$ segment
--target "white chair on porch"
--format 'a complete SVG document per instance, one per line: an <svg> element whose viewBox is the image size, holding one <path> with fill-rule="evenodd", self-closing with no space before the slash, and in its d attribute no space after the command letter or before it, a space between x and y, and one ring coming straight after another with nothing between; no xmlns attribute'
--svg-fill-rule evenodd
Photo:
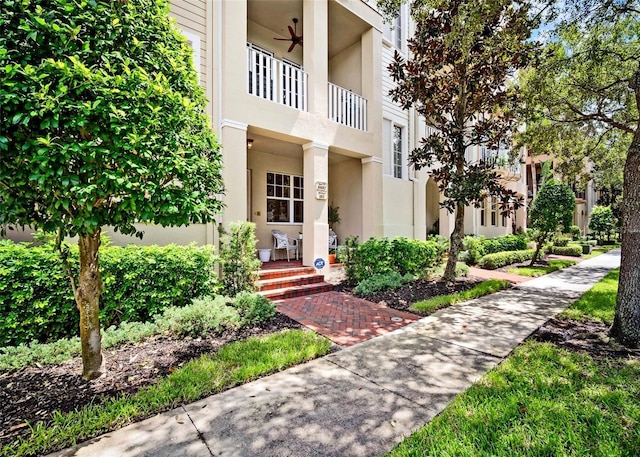
<svg viewBox="0 0 640 457"><path fill-rule="evenodd" d="M328 242L329 251L331 252L336 250L338 246L338 237L336 233L331 229L329 229Z"/></svg>
<svg viewBox="0 0 640 457"><path fill-rule="evenodd" d="M298 240L290 238L284 233L278 230L272 230L272 235L274 242L272 254L274 260L276 260L276 250L285 250L287 255L287 260L290 261L289 252L294 250L296 255L296 260L298 260Z"/></svg>

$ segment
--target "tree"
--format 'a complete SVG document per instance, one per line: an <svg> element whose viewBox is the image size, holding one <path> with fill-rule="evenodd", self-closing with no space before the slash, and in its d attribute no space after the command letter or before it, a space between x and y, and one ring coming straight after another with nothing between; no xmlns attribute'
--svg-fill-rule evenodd
<svg viewBox="0 0 640 457"><path fill-rule="evenodd" d="M594 206L591 213L588 226L591 231L595 232L601 243L604 239L605 233L610 240L611 231L615 228L615 218L611 207L607 206Z"/></svg>
<svg viewBox="0 0 640 457"><path fill-rule="evenodd" d="M389 69L396 86L389 94L405 109L412 107L436 130L421 141L420 146L411 153L410 160L416 168L433 167L431 172L445 198L441 205L455 215L455 226L452 233L448 259L443 279L449 281L455 279L455 268L464 235L464 212L467 205L481 206L488 196L498 199L503 214L518 208L522 204L513 191L507 189L495 169L492 161L471 162L464 156L468 148L481 145L497 150L501 143L510 144L510 132L515 122L513 109L519 97L507 87L507 82L519 68L525 67L532 59L536 45L528 40L533 25L528 16L527 2L516 0L489 0L481 2L470 0L413 0L412 10L416 23L415 36L407 42L412 56L406 61L396 52L394 60ZM386 0L381 3L387 12L397 8L398 0Z"/></svg>
<svg viewBox="0 0 640 457"><path fill-rule="evenodd" d="M549 239L559 230L568 231L573 222L573 214L575 206L575 195L569 186L552 178L545 180L542 186L536 195L530 207L529 214L529 227L533 229L534 235L533 237L536 243L536 250L530 264L531 267L539 257L541 250Z"/></svg>
<svg viewBox="0 0 640 457"><path fill-rule="evenodd" d="M221 156L204 111L206 101L192 62L192 52L168 15L168 2L164 0L97 1L51 0L12 1L2 0L0 20L0 150L0 226L27 225L63 236L78 236L80 263L78 275L68 269L79 313L84 379L94 379L102 373L101 338L98 316L99 299L103 286L100 277L98 253L102 228L110 224L117 231L142 237L142 232L134 226L134 222L149 222L169 226L209 221L221 210L221 203L215 196L222 191Z"/></svg>
<svg viewBox="0 0 640 457"><path fill-rule="evenodd" d="M526 97L529 114L526 120L528 128L544 122L548 128L538 128L537 140L541 144L550 144L558 138L556 132L580 132L583 144L600 145L612 145L625 152L617 162L624 166L615 166L614 171L623 168L623 198L621 204L622 222L621 226L622 248L620 275L615 318L609 334L625 345L640 346L640 252L637 248L640 243L640 114L637 109L640 98L640 6L638 0L566 0L557 4L555 11L560 11L554 33L546 46L546 58L538 68L526 75L521 84ZM573 148L556 148L551 152L575 161ZM588 148L585 155L597 165L598 148ZM608 164L598 167L603 172Z"/></svg>

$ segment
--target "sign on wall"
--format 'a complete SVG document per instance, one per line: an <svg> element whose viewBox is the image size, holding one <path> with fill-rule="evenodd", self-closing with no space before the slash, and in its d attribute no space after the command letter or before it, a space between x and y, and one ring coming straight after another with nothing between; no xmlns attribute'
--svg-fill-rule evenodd
<svg viewBox="0 0 640 457"><path fill-rule="evenodd" d="M316 199L321 200L327 200L328 188L328 182L317 181L315 182L316 190Z"/></svg>

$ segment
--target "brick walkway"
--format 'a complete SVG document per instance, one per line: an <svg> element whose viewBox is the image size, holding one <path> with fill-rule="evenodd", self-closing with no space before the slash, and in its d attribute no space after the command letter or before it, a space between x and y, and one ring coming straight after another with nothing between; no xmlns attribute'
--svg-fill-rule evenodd
<svg viewBox="0 0 640 457"><path fill-rule="evenodd" d="M332 291L313 295L276 301L278 311L330 339L335 343L342 346L350 346L392 331L418 320L418 316L364 300L339 292Z"/></svg>

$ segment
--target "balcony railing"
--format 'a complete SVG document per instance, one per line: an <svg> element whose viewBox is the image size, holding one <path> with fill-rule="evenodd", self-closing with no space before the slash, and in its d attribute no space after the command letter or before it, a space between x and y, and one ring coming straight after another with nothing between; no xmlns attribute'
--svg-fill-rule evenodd
<svg viewBox="0 0 640 457"><path fill-rule="evenodd" d="M255 48L248 47L248 93L303 111L307 111L307 73L294 65L276 59L267 53Z"/></svg>
<svg viewBox="0 0 640 457"><path fill-rule="evenodd" d="M521 173L520 164L517 160L514 164L509 164L509 154L507 150L501 147L498 151L482 146L481 151L481 160L486 163L490 164L494 168L506 170L511 174L518 175Z"/></svg>
<svg viewBox="0 0 640 457"><path fill-rule="evenodd" d="M331 83L328 83L329 119L341 124L367 132L367 100L351 91Z"/></svg>

